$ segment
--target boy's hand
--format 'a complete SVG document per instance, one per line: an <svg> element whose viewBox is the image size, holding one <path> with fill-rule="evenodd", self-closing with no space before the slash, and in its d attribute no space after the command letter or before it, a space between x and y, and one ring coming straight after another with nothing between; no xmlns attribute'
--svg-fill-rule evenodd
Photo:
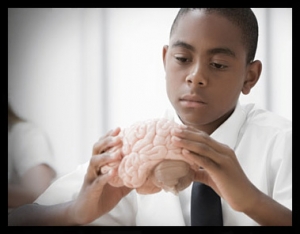
<svg viewBox="0 0 300 234"><path fill-rule="evenodd" d="M215 191L217 193L230 204L233 209L242 212L252 208L251 207L255 202L258 197L259 193L255 186L248 180L239 163L233 150L226 145L223 144L216 141L204 132L191 127L182 127L173 129L172 134L172 141L174 145L184 148L182 152L184 156L195 163L199 167L199 171L195 175L194 181L198 181L212 187Z"/></svg>
<svg viewBox="0 0 300 234"><path fill-rule="evenodd" d="M132 190L126 187L113 187L107 183L117 172L116 170L112 170L104 174L101 173L101 167L111 162L116 161L121 158L121 149L122 141L118 136L120 129L118 128L113 131L108 132L105 136L100 138L98 142L94 144L93 151L93 155L90 161L89 167L88 167L81 190L76 200L72 204L69 210L69 213L72 218L77 224L82 225L92 222L97 218L108 212L125 196Z"/></svg>

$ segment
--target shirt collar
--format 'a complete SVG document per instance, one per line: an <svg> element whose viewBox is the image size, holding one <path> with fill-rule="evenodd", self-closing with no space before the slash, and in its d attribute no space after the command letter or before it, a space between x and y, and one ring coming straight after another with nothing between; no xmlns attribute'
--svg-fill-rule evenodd
<svg viewBox="0 0 300 234"><path fill-rule="evenodd" d="M238 102L234 111L229 118L214 131L211 135L212 138L222 143L227 145L232 149L234 149L236 145L238 138L239 133L242 126L243 125L246 118L246 115L241 106L239 102Z"/></svg>
<svg viewBox="0 0 300 234"><path fill-rule="evenodd" d="M234 111L229 118L216 129L211 135L211 137L217 141L227 145L232 149L234 149L236 145L238 139L238 135L241 128L246 118L246 115L241 106L239 102L238 102ZM175 113L174 117L174 121L178 123L183 124L182 123L175 111L174 113Z"/></svg>

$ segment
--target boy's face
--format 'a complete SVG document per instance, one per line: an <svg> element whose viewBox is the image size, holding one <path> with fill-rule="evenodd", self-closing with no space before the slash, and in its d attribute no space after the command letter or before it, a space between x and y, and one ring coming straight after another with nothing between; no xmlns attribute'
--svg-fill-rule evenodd
<svg viewBox="0 0 300 234"><path fill-rule="evenodd" d="M246 61L246 50L241 41L241 34L240 29L225 18L215 14L206 14L198 10L194 10L181 17L171 36L169 46L165 46L163 50L163 57L166 76L167 93L170 100L177 113L184 124L193 126L210 134L222 123L227 119L234 109L241 91L243 91L243 87L248 73L248 67Z"/></svg>

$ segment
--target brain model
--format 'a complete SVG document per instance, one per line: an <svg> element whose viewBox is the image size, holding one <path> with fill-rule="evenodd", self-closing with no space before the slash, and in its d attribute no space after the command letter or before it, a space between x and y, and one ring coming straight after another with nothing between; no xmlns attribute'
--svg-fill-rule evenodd
<svg viewBox="0 0 300 234"><path fill-rule="evenodd" d="M131 188L135 188L138 193L143 194L149 194L158 192L162 190L173 192L175 194L189 186L192 180L196 168L193 168L192 163L190 162L182 156L182 148L175 147L172 143L171 138L171 129L180 125L173 121L166 119L155 119L136 123L128 128L123 129L120 134L123 142L122 149L122 159L118 162L109 164L101 168L101 172L105 172L114 167L118 167L118 175L108 182L113 186L119 187L124 185Z"/></svg>

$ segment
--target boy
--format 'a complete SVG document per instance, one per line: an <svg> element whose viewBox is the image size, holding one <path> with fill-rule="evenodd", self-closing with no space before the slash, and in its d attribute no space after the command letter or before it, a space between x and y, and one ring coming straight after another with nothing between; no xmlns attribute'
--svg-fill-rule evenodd
<svg viewBox="0 0 300 234"><path fill-rule="evenodd" d="M291 135L292 131L290 122L263 110L257 109L252 105L241 106L238 101L240 93L248 94L259 78L262 67L261 62L254 59L256 49L258 33L257 21L251 9L202 8L204 9L181 9L172 25L169 46L163 47L163 61L166 74L167 94L174 108L176 121L183 123L186 127L174 129L172 138L173 143L184 148L183 155L191 160L200 168L193 179L211 187L222 199L223 225L292 225L292 216ZM98 172L100 167L117 159L121 154L119 150L110 153L108 149L119 144L121 140L117 135L121 129L117 128L100 138L93 148L93 155L89 163L55 182L36 202L42 205L34 204L22 207L11 214L9 218L9 224L72 225L190 225L191 186L180 192L178 196L163 192L151 195L137 195L135 191L125 187L117 188L111 187L107 182L117 171L111 171L105 175ZM85 180L81 186L83 176Z"/></svg>

